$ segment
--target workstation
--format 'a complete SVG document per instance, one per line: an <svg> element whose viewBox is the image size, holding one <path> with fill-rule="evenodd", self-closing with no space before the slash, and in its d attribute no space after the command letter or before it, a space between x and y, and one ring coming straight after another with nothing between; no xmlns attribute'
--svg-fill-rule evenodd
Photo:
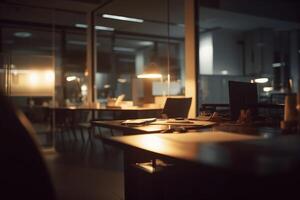
<svg viewBox="0 0 300 200"><path fill-rule="evenodd" d="M3 138L0 143L0 147L3 158L0 179L4 181L3 194L8 199L86 199L121 200L155 199L159 200L178 199L290 199L297 195L297 186L300 179L299 167L300 129L300 94L299 90L300 40L299 2L289 0L265 1L221 0L56 0L49 2L35 0L23 1L6 0L0 3L0 105L0 127Z"/></svg>

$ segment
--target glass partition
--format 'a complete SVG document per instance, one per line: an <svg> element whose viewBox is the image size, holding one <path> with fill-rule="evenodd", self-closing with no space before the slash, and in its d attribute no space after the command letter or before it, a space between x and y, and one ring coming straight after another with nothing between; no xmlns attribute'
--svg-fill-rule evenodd
<svg viewBox="0 0 300 200"><path fill-rule="evenodd" d="M289 91L298 91L299 73L299 32L300 24L296 9L300 3L289 1L241 1L231 0L209 1L202 0L197 2L199 33L199 54L198 95L199 105L204 104L229 104L228 89L228 81L230 80L257 83L259 100L260 102L275 103L283 103L284 94Z"/></svg>
<svg viewBox="0 0 300 200"><path fill-rule="evenodd" d="M84 13L49 8L41 6L31 6L30 3L21 5L17 3L0 3L1 13L0 42L1 64L0 87L25 114L31 122L37 132L40 144L44 147L53 147L55 141L54 133L58 130L56 116L52 108L61 106L74 105L81 105L86 99L87 92L86 79L86 31L76 25L86 21L86 14Z"/></svg>
<svg viewBox="0 0 300 200"><path fill-rule="evenodd" d="M165 0L152 2L131 0L127 1L118 0L107 4L95 12L95 23L97 46L97 70L96 74L97 100L105 104L107 99L117 97L123 94L130 105L142 106L141 105L157 103L161 97L168 96L184 95L184 26L183 5L184 1L178 0L176 2ZM153 11L151 12L144 12L145 9Z"/></svg>

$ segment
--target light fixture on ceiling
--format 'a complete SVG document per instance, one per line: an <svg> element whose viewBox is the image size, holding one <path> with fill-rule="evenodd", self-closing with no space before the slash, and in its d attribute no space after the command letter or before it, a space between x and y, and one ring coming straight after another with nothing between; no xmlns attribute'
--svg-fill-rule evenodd
<svg viewBox="0 0 300 200"><path fill-rule="evenodd" d="M97 30L110 31L114 31L115 29L111 27L101 26L97 26L99 25L95 26L96 31ZM85 24L75 24L75 27L80 28L86 28L89 26Z"/></svg>
<svg viewBox="0 0 300 200"><path fill-rule="evenodd" d="M86 28L89 27L85 24L75 24L75 27L80 28Z"/></svg>
<svg viewBox="0 0 300 200"><path fill-rule="evenodd" d="M96 31L97 30L110 31L114 31L114 28L102 26L95 26Z"/></svg>
<svg viewBox="0 0 300 200"><path fill-rule="evenodd" d="M265 92L269 92L273 91L273 87L264 87L263 90Z"/></svg>
<svg viewBox="0 0 300 200"><path fill-rule="evenodd" d="M155 42L149 41L139 41L138 44L142 46L152 46L154 43Z"/></svg>
<svg viewBox="0 0 300 200"><path fill-rule="evenodd" d="M76 80L78 78L75 76L67 76L66 79L69 83L70 82Z"/></svg>
<svg viewBox="0 0 300 200"><path fill-rule="evenodd" d="M28 38L32 36L32 33L28 32L15 32L14 35L15 37L22 38Z"/></svg>
<svg viewBox="0 0 300 200"><path fill-rule="evenodd" d="M282 62L276 62L278 63L273 63L272 66L273 68L282 67L286 64Z"/></svg>
<svg viewBox="0 0 300 200"><path fill-rule="evenodd" d="M142 19L129 17L116 15L107 14L103 14L102 17L105 18L117 20L126 21L131 22L142 23L145 21Z"/></svg>
<svg viewBox="0 0 300 200"><path fill-rule="evenodd" d="M257 78L253 80L255 81L253 82L258 83L266 83L270 80L267 78Z"/></svg>

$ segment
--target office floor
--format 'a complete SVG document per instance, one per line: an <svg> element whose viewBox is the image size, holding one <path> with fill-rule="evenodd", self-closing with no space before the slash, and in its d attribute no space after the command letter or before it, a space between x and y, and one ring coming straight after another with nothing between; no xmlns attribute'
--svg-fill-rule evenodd
<svg viewBox="0 0 300 200"><path fill-rule="evenodd" d="M74 200L84 199L93 200L119 200L124 199L123 182L123 160L121 151L108 146L104 149L101 141L95 141L93 148L89 145L88 149L85 144L80 140L75 140L69 138L69 140L65 140L65 143L57 142L56 152L52 153L46 153L45 156L50 172L52 176L58 199L59 200L73 199Z"/></svg>

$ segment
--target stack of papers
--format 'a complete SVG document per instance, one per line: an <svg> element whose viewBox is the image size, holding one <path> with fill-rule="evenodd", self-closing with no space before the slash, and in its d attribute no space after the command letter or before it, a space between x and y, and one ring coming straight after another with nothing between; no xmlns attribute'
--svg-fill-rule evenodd
<svg viewBox="0 0 300 200"><path fill-rule="evenodd" d="M125 124L138 125L144 124L156 121L156 118L145 118L143 119L131 119L123 121L122 124Z"/></svg>

